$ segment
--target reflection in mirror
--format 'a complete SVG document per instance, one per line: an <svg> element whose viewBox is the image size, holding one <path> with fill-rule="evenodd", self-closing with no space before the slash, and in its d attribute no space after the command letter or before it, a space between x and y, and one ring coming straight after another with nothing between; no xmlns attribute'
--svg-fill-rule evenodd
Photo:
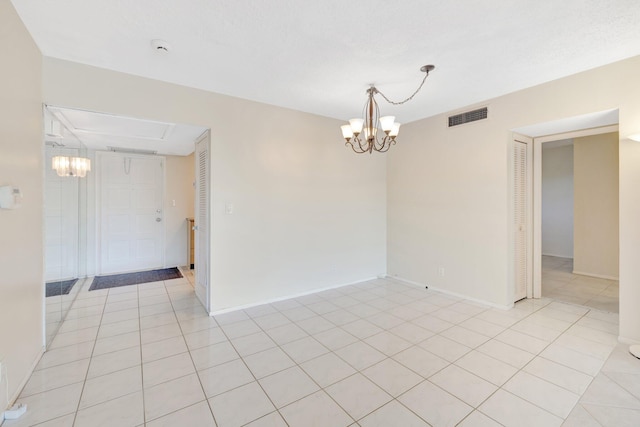
<svg viewBox="0 0 640 427"><path fill-rule="evenodd" d="M86 185L85 178L78 177L72 167L67 163L69 159L86 156L87 148L44 108L45 135L45 190L44 195L45 227L45 317L46 345L49 346L82 286L86 275L86 261L82 255L86 233L82 224L86 224ZM54 165L59 167L54 170Z"/></svg>

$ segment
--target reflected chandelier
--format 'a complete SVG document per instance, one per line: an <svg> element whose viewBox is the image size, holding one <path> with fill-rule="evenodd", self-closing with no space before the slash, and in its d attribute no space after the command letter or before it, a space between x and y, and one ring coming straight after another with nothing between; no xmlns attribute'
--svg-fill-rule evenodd
<svg viewBox="0 0 640 427"><path fill-rule="evenodd" d="M79 157L55 156L52 160L52 167L56 172L58 176L85 177L87 172L91 170L91 159Z"/></svg>
<svg viewBox="0 0 640 427"><path fill-rule="evenodd" d="M411 100L422 88L430 72L435 69L435 65L425 65L419 69L426 74L421 83L412 95L400 102L394 102L389 99L373 85L367 91L368 98L363 111L364 119L357 118L349 120L349 124L341 125L342 134L346 142L345 145L349 146L357 153L372 153L374 150L378 152L384 152L388 151L391 145L395 145L399 131L400 123L395 122L395 116L387 116L379 117L379 108L374 96L379 93L388 103L395 105L401 105ZM378 132L378 121L382 132ZM379 135L384 133L384 137L380 139ZM359 136L363 134L362 138Z"/></svg>

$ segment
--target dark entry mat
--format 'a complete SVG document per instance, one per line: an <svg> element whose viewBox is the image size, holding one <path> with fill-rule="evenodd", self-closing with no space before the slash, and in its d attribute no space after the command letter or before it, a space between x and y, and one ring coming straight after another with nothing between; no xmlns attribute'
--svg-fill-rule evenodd
<svg viewBox="0 0 640 427"><path fill-rule="evenodd" d="M178 268L171 268L130 273L102 276L96 276L93 281L88 291L124 286L160 281L174 279L183 277Z"/></svg>
<svg viewBox="0 0 640 427"><path fill-rule="evenodd" d="M79 279L71 279L73 280L46 282L46 297L50 297L62 295L68 295L75 284Z"/></svg>

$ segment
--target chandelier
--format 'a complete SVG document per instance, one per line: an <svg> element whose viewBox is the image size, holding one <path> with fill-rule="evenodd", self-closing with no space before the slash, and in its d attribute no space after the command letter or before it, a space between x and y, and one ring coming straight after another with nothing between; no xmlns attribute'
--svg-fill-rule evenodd
<svg viewBox="0 0 640 427"><path fill-rule="evenodd" d="M55 156L52 160L52 167L56 172L58 176L85 177L87 172L91 170L91 159L79 157Z"/></svg>
<svg viewBox="0 0 640 427"><path fill-rule="evenodd" d="M375 95L378 94L384 98L387 102L393 105L401 105L411 100L422 88L429 74L435 67L434 65L425 65L419 69L426 74L421 83L412 95L402 101L396 102L392 101L388 98L373 85L367 91L368 98L363 111L364 119L357 118L349 120L349 124L341 125L342 134L345 140L345 145L351 147L355 153L372 153L374 150L378 152L384 152L388 151L391 145L395 145L401 124L394 121L396 116L386 116L380 117L378 104L375 99ZM379 122L380 130L378 127Z"/></svg>

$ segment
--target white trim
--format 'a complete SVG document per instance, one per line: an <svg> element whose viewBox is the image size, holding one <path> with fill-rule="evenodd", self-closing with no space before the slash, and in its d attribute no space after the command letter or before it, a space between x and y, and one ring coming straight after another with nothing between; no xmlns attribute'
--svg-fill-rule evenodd
<svg viewBox="0 0 640 427"><path fill-rule="evenodd" d="M460 298L477 303L491 307L496 308L507 311L514 307L515 304L505 305L496 304L488 301L472 297L462 294L454 292L444 289L430 286L399 277L396 276L388 278L423 288L427 287L428 290L434 291L448 295Z"/></svg>
<svg viewBox="0 0 640 427"><path fill-rule="evenodd" d="M601 275L573 270L572 273L573 274L584 276L597 278L611 280L619 280L619 277L605 275Z"/></svg>
<svg viewBox="0 0 640 427"><path fill-rule="evenodd" d="M269 299L247 304L232 307L209 312L209 316L213 316L244 309L262 305L300 297L325 291L366 282L369 281L379 279L379 277L372 277L352 282L335 285L323 288L317 288L313 290L303 292Z"/></svg>
<svg viewBox="0 0 640 427"><path fill-rule="evenodd" d="M7 396L9 400L9 404L6 409L11 408L18 398L23 389L26 385L35 370L35 368L40 361L45 352L45 348L43 345L39 350L30 368L27 373L24 377L19 386L11 397ZM1 416L4 411L0 411L0 416ZM0 419L0 424L2 424L3 419ZM8 381L8 377L3 380Z"/></svg>
<svg viewBox="0 0 640 427"><path fill-rule="evenodd" d="M571 256L560 255L547 253L543 253L540 255L545 256L549 256L557 258L569 259L573 259L573 257Z"/></svg>
<svg viewBox="0 0 640 427"><path fill-rule="evenodd" d="M618 342L625 344L632 345L640 344L640 341L636 340L638 339L633 339L621 336L618 336Z"/></svg>
<svg viewBox="0 0 640 427"><path fill-rule="evenodd" d="M535 141L542 143L561 140L566 139L570 139L588 136L603 134L607 133L618 132L619 128L617 124L612 125L594 128L585 129L557 134L548 135L534 138Z"/></svg>
<svg viewBox="0 0 640 427"><path fill-rule="evenodd" d="M533 155L533 186L534 190L533 209L533 213L534 227L531 231L533 239L533 284L534 298L541 298L542 288L542 267L541 263L542 251L542 246L541 242L542 236L541 222L542 210L542 205L541 201L542 197L542 143L549 142L565 139L570 139L614 132L618 132L619 128L618 124L613 125L586 129L533 138L534 157Z"/></svg>

